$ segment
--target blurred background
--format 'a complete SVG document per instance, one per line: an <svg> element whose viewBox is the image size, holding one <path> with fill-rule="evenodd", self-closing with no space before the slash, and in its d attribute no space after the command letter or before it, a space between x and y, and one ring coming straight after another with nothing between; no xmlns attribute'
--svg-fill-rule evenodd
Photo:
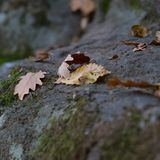
<svg viewBox="0 0 160 160"><path fill-rule="evenodd" d="M0 0L0 64L7 62L25 58L33 54L36 49L44 49L55 48L67 45L77 40L83 34L82 30L86 29L89 23L96 19L96 21L103 21L104 16L107 12L111 0L91 0L87 1L88 4L85 4L85 8L88 12L87 14L83 14L80 10L76 9L73 3L76 3L80 0L35 0L37 1L29 0ZM129 2L135 7L139 7L139 0L130 0ZM86 22L84 18L82 23L82 17L88 17ZM92 9L89 1L93 1L92 4ZM72 12L77 11L79 12Z"/></svg>

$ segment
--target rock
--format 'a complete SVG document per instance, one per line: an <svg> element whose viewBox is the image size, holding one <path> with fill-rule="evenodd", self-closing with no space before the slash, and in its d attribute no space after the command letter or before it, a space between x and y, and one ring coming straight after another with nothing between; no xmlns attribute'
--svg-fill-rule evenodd
<svg viewBox="0 0 160 160"><path fill-rule="evenodd" d="M1 50L20 51L24 51L28 48L34 49L39 48L46 48L55 46L60 45L65 45L69 43L72 39L79 31L79 22L80 16L74 14L70 12L69 4L64 0L55 1L47 0L48 1L42 0L38 1L24 0L11 0L7 1L2 1L0 4L0 11L1 9L0 18L0 36Z"/></svg>
<svg viewBox="0 0 160 160"><path fill-rule="evenodd" d="M152 13L160 15L160 0L151 0L153 1L147 0L141 0L142 5L144 8L145 9L146 9Z"/></svg>
<svg viewBox="0 0 160 160"><path fill-rule="evenodd" d="M124 40L151 42L155 38L151 35L143 39L132 37L129 33L130 27L136 23L140 23L146 12L139 10L131 10L126 2L122 0L115 0L111 2L111 7L104 21L100 23L94 22L79 42L69 46L54 50L51 54L48 62L37 63L26 60L20 62L19 64L23 69L35 71L42 70L48 73L43 86L26 96L22 102L17 100L8 106L0 105L0 109L6 107L2 113L6 116L1 129L0 127L0 158L5 160L12 155L12 157L22 157L22 160L30 159L53 160L51 159L67 160L65 159L74 160L88 160L93 159L97 160L116 159L122 160L135 159L139 160L144 159L149 160L154 159L158 159L159 155L159 146L160 135L159 137L160 123L159 119L160 113L159 109L160 103L160 99L152 94L153 91L136 88L111 88L106 85L106 80L114 76L136 81L147 81L151 83L156 83L160 82L160 76L159 63L160 59L158 46L153 46L149 45L145 51L134 53L131 46L124 45L121 41ZM57 78L57 70L59 66L68 54L75 51L87 52L89 56L104 67L113 73L98 83L85 86L76 86L54 85L54 82ZM152 26L153 31L158 26L158 22L153 28L152 24L148 24L148 27ZM109 59L116 54L119 58L113 60Z"/></svg>

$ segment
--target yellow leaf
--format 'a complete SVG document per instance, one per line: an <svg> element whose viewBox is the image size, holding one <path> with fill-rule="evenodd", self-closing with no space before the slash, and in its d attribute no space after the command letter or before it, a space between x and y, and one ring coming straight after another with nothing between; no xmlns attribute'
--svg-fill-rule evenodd
<svg viewBox="0 0 160 160"><path fill-rule="evenodd" d="M16 85L14 93L14 95L18 94L20 100L23 100L24 96L29 93L29 91L30 89L34 91L36 90L36 85L42 85L42 81L40 79L45 77L46 72L38 71L40 72L34 73L30 72L28 73L24 76L20 77L20 82Z"/></svg>
<svg viewBox="0 0 160 160"><path fill-rule="evenodd" d="M149 32L149 31L146 27L139 25L135 25L131 27L131 32L132 36L143 38L147 36L148 36Z"/></svg>
<svg viewBox="0 0 160 160"><path fill-rule="evenodd" d="M95 83L99 77L106 76L104 75L110 74L110 71L106 70L103 66L95 64L96 63L89 63L91 64L87 64L82 66L78 68L73 72L71 74L69 78L67 79L63 78L59 78L55 83L57 84L61 83L73 85L79 85L86 84Z"/></svg>

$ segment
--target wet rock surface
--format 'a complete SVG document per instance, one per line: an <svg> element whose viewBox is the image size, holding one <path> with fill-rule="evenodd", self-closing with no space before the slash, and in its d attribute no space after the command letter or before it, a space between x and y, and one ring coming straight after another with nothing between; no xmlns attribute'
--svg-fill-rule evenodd
<svg viewBox="0 0 160 160"><path fill-rule="evenodd" d="M54 50L48 61L41 63L36 63L26 60L19 63L20 67L35 71L42 70L47 72L48 74L43 86L37 89L37 91L29 94L22 102L16 101L8 107L0 105L3 110L0 116L0 159L4 160L13 159L23 160L34 159L48 159L46 160L57 159L63 160L68 159L75 160L82 159L91 160L116 159L118 155L120 160L135 159L140 160L144 159L151 160L155 160L159 158L159 134L160 99L152 95L150 91L134 88L111 88L106 85L106 80L113 76L115 76L136 81L147 81L153 83L160 82L160 63L159 46L148 46L146 50L135 53L131 50L134 47L125 45L120 41L127 40L150 43L154 37L152 34L143 39L136 38L129 35L128 32L131 26L140 22L145 17L146 13L140 10L132 10L125 4L119 7L120 1L116 0L111 4L111 8L108 13L104 22L92 24L86 33L79 42L70 46ZM54 85L57 75L57 70L63 59L70 53L76 51L87 52L90 57L96 60L97 63L102 65L113 73L99 83L83 86ZM149 24L149 22L147 27L151 28L153 33L157 28L158 24ZM119 58L112 60L109 58L117 54ZM39 138L41 135L48 138L41 141ZM37 151L32 155L33 148ZM54 119L54 123L50 122Z"/></svg>

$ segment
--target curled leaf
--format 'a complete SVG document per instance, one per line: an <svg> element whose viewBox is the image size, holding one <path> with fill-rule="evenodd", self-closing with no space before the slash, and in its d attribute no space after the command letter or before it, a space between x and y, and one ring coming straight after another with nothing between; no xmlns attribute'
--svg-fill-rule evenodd
<svg viewBox="0 0 160 160"><path fill-rule="evenodd" d="M131 87L146 88L155 88L158 86L149 83L147 82L141 81L143 82L136 82L129 80L123 80L116 77L113 78L108 80L107 83L108 85L113 87L120 86L127 87Z"/></svg>
<svg viewBox="0 0 160 160"><path fill-rule="evenodd" d="M90 58L87 56L83 54L85 53L77 52L75 53L70 55L72 58L72 60L65 60L66 63L70 65L75 64L80 64L89 63L90 62Z"/></svg>
<svg viewBox="0 0 160 160"><path fill-rule="evenodd" d="M28 73L24 76L20 77L20 82L16 85L14 93L14 95L17 95L18 94L20 100L23 100L24 96L29 93L30 88L33 91L35 91L36 87L36 85L42 85L42 83L41 79L45 77L46 72L39 71L39 72L34 73L30 72Z"/></svg>
<svg viewBox="0 0 160 160"><path fill-rule="evenodd" d="M135 25L131 27L131 35L137 37L143 38L147 36L148 36L149 32L149 31L146 27L139 25Z"/></svg>
<svg viewBox="0 0 160 160"><path fill-rule="evenodd" d="M82 66L78 68L73 72L71 74L69 78L67 79L63 78L59 78L55 83L57 84L62 83L72 85L78 85L94 83L96 82L98 78L106 75L110 74L110 71L106 70L103 66L95 64L96 63L89 63L91 64L87 64Z"/></svg>
<svg viewBox="0 0 160 160"><path fill-rule="evenodd" d="M155 45L160 45L160 31L157 31L155 35L155 41L154 39L151 43L152 46L152 44Z"/></svg>
<svg viewBox="0 0 160 160"><path fill-rule="evenodd" d="M136 48L133 49L133 52L143 51L147 48L147 44L145 43L139 43Z"/></svg>
<svg viewBox="0 0 160 160"><path fill-rule="evenodd" d="M62 63L58 69L58 75L61 77L65 78L69 78L70 77L69 64L65 62L68 61L72 61L73 59L70 54L66 57L66 58Z"/></svg>
<svg viewBox="0 0 160 160"><path fill-rule="evenodd" d="M139 42L132 41L124 40L122 42L127 45L132 45L136 46L139 45Z"/></svg>
<svg viewBox="0 0 160 160"><path fill-rule="evenodd" d="M87 63L89 63L90 59L88 56L84 55L84 53L78 52L77 52L73 54L69 54L64 61L63 61L58 70L58 75L63 78L69 78L70 76L70 72L71 72L69 67L72 65L76 64L80 64L81 65Z"/></svg>

